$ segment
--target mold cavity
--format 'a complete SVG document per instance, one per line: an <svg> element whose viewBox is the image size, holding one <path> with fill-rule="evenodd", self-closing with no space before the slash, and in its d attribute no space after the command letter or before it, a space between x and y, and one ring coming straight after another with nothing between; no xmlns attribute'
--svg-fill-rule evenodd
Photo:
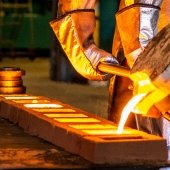
<svg viewBox="0 0 170 170"><path fill-rule="evenodd" d="M46 100L40 100L32 99L34 100L27 99L24 99L20 100L12 100L13 102L18 103L24 104L28 104L31 103L29 104L34 103L50 103L50 101Z"/></svg>
<svg viewBox="0 0 170 170"><path fill-rule="evenodd" d="M139 138L140 135L140 139L142 135L138 132L138 134L136 131L129 129L124 129L123 133L121 134L117 134L117 129L116 125L114 129L86 129L80 131L84 131L82 132L86 133L90 135L102 135L103 137L102 136L103 140L105 135L106 137L105 136L106 140L108 138L107 135L112 136L112 138L129 138L127 137L131 138L134 137L132 138L137 138L135 137Z"/></svg>
<svg viewBox="0 0 170 170"><path fill-rule="evenodd" d="M101 136L99 137L105 140L131 140L135 139L133 140L139 139L143 139L143 137L139 135L134 135L136 134L132 135L134 134L120 134L122 135L118 134L114 134L116 135L108 136Z"/></svg>
<svg viewBox="0 0 170 170"><path fill-rule="evenodd" d="M93 122L100 122L100 120L92 118L55 118L55 120L61 122L65 123L69 123L69 122L71 123L76 122L74 123L78 122L82 123Z"/></svg>
<svg viewBox="0 0 170 170"><path fill-rule="evenodd" d="M61 108L62 106L58 104L53 104L51 103L47 104L43 103L39 103L37 104L24 104L25 107L30 108Z"/></svg>
<svg viewBox="0 0 170 170"><path fill-rule="evenodd" d="M83 129L88 129L86 130L91 129L116 129L118 128L114 126L109 124L78 124L74 125L68 125L73 128L82 130Z"/></svg>
<svg viewBox="0 0 170 170"><path fill-rule="evenodd" d="M70 112L76 112L76 111L72 109L62 108L49 108L51 109L47 108L49 109L42 108L40 109L33 109L34 111L48 113L54 113L55 112L59 113L63 112L61 113Z"/></svg>
<svg viewBox="0 0 170 170"><path fill-rule="evenodd" d="M5 99L14 100L15 100L22 99L20 100L25 99L38 99L40 97L34 96L6 96Z"/></svg>
<svg viewBox="0 0 170 170"><path fill-rule="evenodd" d="M117 130L118 129L93 129L91 130L82 130L83 132L88 134L91 135L107 135L116 134Z"/></svg>
<svg viewBox="0 0 170 170"><path fill-rule="evenodd" d="M70 118L81 117L79 118L83 117L87 117L87 115L81 114L74 113L76 114L68 113L67 114L63 113L59 114L55 113L52 113L48 114L43 114L48 117L58 118L62 117L60 118Z"/></svg>

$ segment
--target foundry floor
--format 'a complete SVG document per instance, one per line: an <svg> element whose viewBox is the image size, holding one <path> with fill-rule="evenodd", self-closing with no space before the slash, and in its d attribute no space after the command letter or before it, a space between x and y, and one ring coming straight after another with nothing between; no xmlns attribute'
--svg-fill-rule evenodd
<svg viewBox="0 0 170 170"><path fill-rule="evenodd" d="M0 119L0 169L6 169L13 168L17 169L24 168L44 168L67 169L89 169L93 167L90 163L79 157L80 156L73 155L38 138L27 134L22 129L15 125L3 119ZM50 80L49 75L49 58L35 58L33 61L28 58L3 58L0 64L0 67L19 67L26 71L26 75L21 78L23 78L24 86L26 86L27 92L29 94L44 96L59 100L63 102L104 117L107 116L107 100L108 94L106 86L94 87L95 86L76 84L70 83L58 82Z"/></svg>
<svg viewBox="0 0 170 170"><path fill-rule="evenodd" d="M77 107L95 114L97 114L103 117L107 117L108 91L107 86L98 86L98 87L90 85L75 84L71 83L58 82L50 80L49 75L49 71L50 67L48 58L42 57L44 58L35 58L35 60L31 60L28 58L17 58L13 59L9 58L5 58L1 61L0 66L1 67L9 67L7 66L19 67L24 70L26 71L26 75L23 78L24 85L26 86L27 92L28 94L41 95L59 100L68 104L70 104Z"/></svg>
<svg viewBox="0 0 170 170"><path fill-rule="evenodd" d="M64 151L64 150L53 145L36 137L27 134L20 128L4 119L0 119L0 169L8 169L12 168L16 169L27 168L37 168L41 169L43 168L50 169L48 168L57 169L115 169L119 170L128 169L138 169L142 170L147 169L158 169L160 168L148 167L109 167L104 166L99 167L90 163L82 158ZM18 67L26 71L26 75L23 77L24 85L26 86L28 94L39 95L49 97L63 102L72 105L76 107L98 115L105 118L107 117L108 93L107 85L103 86L97 86L68 83L61 82L51 81L49 77L49 62L48 58L36 58L35 60L31 60L26 58L18 58L12 59L8 58L4 58L0 63L1 67L7 67L11 66Z"/></svg>

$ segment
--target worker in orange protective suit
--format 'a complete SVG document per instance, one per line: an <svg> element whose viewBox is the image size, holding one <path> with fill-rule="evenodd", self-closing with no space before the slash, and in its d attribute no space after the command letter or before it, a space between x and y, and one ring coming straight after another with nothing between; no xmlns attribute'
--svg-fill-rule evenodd
<svg viewBox="0 0 170 170"><path fill-rule="evenodd" d="M128 66L132 68L134 63L139 55L145 48L149 42L157 33L160 30L170 22L170 16L167 9L165 9L169 0L159 1L143 0L139 1L135 1L136 3L131 4L132 1L121 1L120 5L119 10L116 15L117 26L115 31L113 43L112 54L118 58L122 65ZM132 90L129 89L133 83L130 79L122 77L117 76L116 78L114 77L109 86L110 90L110 99L109 111L110 115L109 119L117 122L119 120L121 112L126 104L132 97ZM140 130L150 133L158 135L162 135L163 132L162 127L162 118L160 119L142 117L141 115L132 115L128 120L127 125L134 125ZM153 112L161 112L154 106L148 111ZM126 20L131 21L126 23ZM121 50L124 54L122 56ZM133 122L131 122L135 120L136 124ZM135 4L140 2L141 4Z"/></svg>
<svg viewBox="0 0 170 170"><path fill-rule="evenodd" d="M94 42L93 35L95 28L95 6L96 0L80 0L76 1L72 0L59 0L58 7L58 18L50 23L59 41L69 60L74 67L76 71L88 79L93 80L110 80L109 90L110 96L109 101L110 105L109 110L109 119L115 122L119 121L121 110L132 96L132 90L128 90L132 83L129 79L121 77L115 76L111 78L111 75L98 71L97 66L101 63L126 65L131 69L139 54L144 50L148 43L157 33L157 26L162 0L120 0L119 10L116 15L116 28L113 41L113 50L111 54L97 47ZM135 128L159 135L162 133L159 125L160 121L154 121L151 126L150 119L144 119L137 115L134 120L138 123L133 123ZM153 107L154 111L159 112L158 108ZM128 125L132 124L132 122Z"/></svg>
<svg viewBox="0 0 170 170"><path fill-rule="evenodd" d="M112 54L117 57L121 65L125 65L131 68L139 55L145 48L149 42L157 33L159 31L163 28L170 23L170 16L168 0L159 1L143 0L134 2L139 2L144 4L128 4L133 1L124 1L122 0L120 4L119 10L116 14L116 20L117 24L114 36ZM129 89L133 83L130 79L122 77L117 76L112 78L109 88L110 93L109 118L110 119L116 122L119 121L120 115L125 105L132 97L132 90ZM168 125L170 130L170 122L163 118L158 119L143 117L140 115L134 115L132 114L130 119L128 119L127 125L134 125L140 130L150 133L167 137L167 133ZM159 114L160 110L157 107L153 106L149 111L151 112L155 112L155 114ZM131 21L126 23L126 20ZM136 124L133 122L131 122L135 120ZM121 55L123 51L124 55ZM159 6L161 9L160 11ZM168 99L170 100L169 96Z"/></svg>

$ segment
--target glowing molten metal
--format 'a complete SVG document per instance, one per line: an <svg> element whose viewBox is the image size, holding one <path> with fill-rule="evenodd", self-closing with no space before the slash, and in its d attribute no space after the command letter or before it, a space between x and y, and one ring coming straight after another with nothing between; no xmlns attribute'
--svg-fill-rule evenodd
<svg viewBox="0 0 170 170"><path fill-rule="evenodd" d="M161 115L155 115L151 113L150 112L148 116L148 112L151 107L156 103L168 96L170 91L163 87L156 87L151 81L149 77L146 73L141 73L137 72L139 73L135 73L131 76L134 81L135 86L134 91L136 95L130 100L124 108L122 112L121 117L118 128L117 133L120 134L124 131L123 130L125 124L128 117L131 112L138 114L142 114L143 116L154 117L158 117Z"/></svg>
<svg viewBox="0 0 170 170"><path fill-rule="evenodd" d="M124 126L129 115L133 109L146 94L146 93L142 94L139 94L133 97L127 104L124 108L122 112L121 117L118 128L117 133L118 134L122 134L124 127Z"/></svg>

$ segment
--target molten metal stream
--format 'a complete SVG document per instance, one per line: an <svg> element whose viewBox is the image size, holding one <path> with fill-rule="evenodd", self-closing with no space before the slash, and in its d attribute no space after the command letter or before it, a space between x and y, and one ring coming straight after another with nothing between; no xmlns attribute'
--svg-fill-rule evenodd
<svg viewBox="0 0 170 170"><path fill-rule="evenodd" d="M135 95L127 104L124 108L122 112L121 117L118 128L117 133L118 134L122 134L123 132L124 127L127 119L129 115L133 109L137 104L138 102L142 100L144 96L146 96L147 93L143 93L141 94Z"/></svg>

